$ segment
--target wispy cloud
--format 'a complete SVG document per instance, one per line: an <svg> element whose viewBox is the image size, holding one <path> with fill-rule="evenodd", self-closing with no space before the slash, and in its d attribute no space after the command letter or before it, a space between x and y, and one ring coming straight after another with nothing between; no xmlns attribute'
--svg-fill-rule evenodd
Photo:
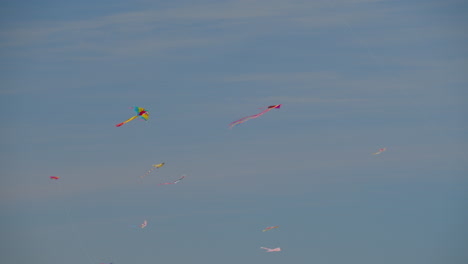
<svg viewBox="0 0 468 264"><path fill-rule="evenodd" d="M235 82L242 82L259 81L263 82L268 81L268 82L287 81L295 81L318 80L316 79L324 80L324 79L328 80L335 79L338 77L336 73L330 72L293 72L291 73L262 73L246 74L242 74L234 76L229 76L224 78L223 77L224 81Z"/></svg>
<svg viewBox="0 0 468 264"><path fill-rule="evenodd" d="M302 24L306 21L308 25L325 26L331 26L336 23L330 20L329 12L322 12L331 6L327 1L311 2L305 1L265 1L245 0L243 1L207 2L200 4L162 9L151 8L146 10L106 15L87 20L48 22L41 22L31 21L29 26L24 26L12 28L4 28L0 33L0 47L4 48L13 47L39 47L46 44L56 46L55 52L95 52L113 55L117 54L124 55L134 54L146 55L151 51L182 47L202 45L220 45L224 42L229 42L234 38L243 39L255 34L268 34L277 30L285 25ZM371 0L352 1L353 5L365 2L375 2ZM337 1L338 6L344 3L351 4L347 1ZM48 48L46 52L54 52L53 48ZM349 17L344 20L353 21Z"/></svg>
<svg viewBox="0 0 468 264"><path fill-rule="evenodd" d="M353 98L330 98L308 97L304 97L284 96L271 96L260 99L263 101L268 101L286 103L345 103L352 102L350 103L368 101L367 99Z"/></svg>

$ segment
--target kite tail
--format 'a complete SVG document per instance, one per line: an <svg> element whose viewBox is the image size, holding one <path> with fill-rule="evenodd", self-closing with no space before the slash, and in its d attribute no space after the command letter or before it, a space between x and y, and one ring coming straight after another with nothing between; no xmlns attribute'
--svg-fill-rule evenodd
<svg viewBox="0 0 468 264"><path fill-rule="evenodd" d="M134 116L125 121L121 123L116 125L116 127L120 127L120 126L124 125L124 124L129 122L136 118L138 118L138 116Z"/></svg>
<svg viewBox="0 0 468 264"><path fill-rule="evenodd" d="M155 168L156 167L151 168L145 175L139 177L143 179L145 177L151 173Z"/></svg>
<svg viewBox="0 0 468 264"><path fill-rule="evenodd" d="M229 128L231 129L235 126L251 119L253 119L259 117L269 111L273 109L272 108L268 108L257 114L245 117L233 122L229 124Z"/></svg>

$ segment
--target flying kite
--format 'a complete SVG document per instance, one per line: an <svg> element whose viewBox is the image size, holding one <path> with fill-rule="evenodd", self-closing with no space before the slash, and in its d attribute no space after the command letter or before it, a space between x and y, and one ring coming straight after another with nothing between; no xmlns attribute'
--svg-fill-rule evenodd
<svg viewBox="0 0 468 264"><path fill-rule="evenodd" d="M185 178L185 176L182 176L182 177L173 182L170 182L158 184L159 185L163 185L176 184L181 181L181 180Z"/></svg>
<svg viewBox="0 0 468 264"><path fill-rule="evenodd" d="M142 229L146 227L147 225L147 220L144 220L144 221L140 226Z"/></svg>
<svg viewBox="0 0 468 264"><path fill-rule="evenodd" d="M377 155L382 153L382 152L386 151L386 148L380 148L378 152L373 153L373 155Z"/></svg>
<svg viewBox="0 0 468 264"><path fill-rule="evenodd" d="M280 108L282 104L277 104L279 105L273 105L269 106L264 110L261 112L257 114L245 117L242 118L229 124L229 128L232 129L233 127L246 121L252 119L259 117L264 114L271 110L277 108L275 109L280 109Z"/></svg>
<svg viewBox="0 0 468 264"><path fill-rule="evenodd" d="M56 176L50 176L50 179L57 180L60 178Z"/></svg>
<svg viewBox="0 0 468 264"><path fill-rule="evenodd" d="M163 161L163 163L152 165L152 168L144 175L139 177L143 179L145 177L150 174L153 170L157 168L162 168L160 167L164 166L165 163Z"/></svg>
<svg viewBox="0 0 468 264"><path fill-rule="evenodd" d="M264 247L259 247L266 250L266 252L277 252L281 251L281 248L280 247L272 249Z"/></svg>
<svg viewBox="0 0 468 264"><path fill-rule="evenodd" d="M131 121L136 118L140 117L144 120L147 121L149 118L149 114L146 109L139 107L134 107L135 112L136 110L137 115L132 117L125 121L116 125L116 127L119 127L125 124L126 123Z"/></svg>
<svg viewBox="0 0 468 264"><path fill-rule="evenodd" d="M263 232L276 228L280 227L278 226L269 226L271 227L267 227L263 230L261 231Z"/></svg>
<svg viewBox="0 0 468 264"><path fill-rule="evenodd" d="M164 162L159 164L153 165L153 166L157 168L159 168L163 166L164 166L165 163Z"/></svg>

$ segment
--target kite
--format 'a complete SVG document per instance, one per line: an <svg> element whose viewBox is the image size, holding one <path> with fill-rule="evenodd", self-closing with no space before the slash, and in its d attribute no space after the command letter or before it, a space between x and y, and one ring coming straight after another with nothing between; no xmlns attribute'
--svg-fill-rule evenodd
<svg viewBox="0 0 468 264"><path fill-rule="evenodd" d="M147 225L147 220L144 220L144 221L140 226L142 229L146 227Z"/></svg>
<svg viewBox="0 0 468 264"><path fill-rule="evenodd" d="M56 176L50 176L50 179L57 180L60 178Z"/></svg>
<svg viewBox="0 0 468 264"><path fill-rule="evenodd" d="M280 247L272 249L264 247L259 247L266 250L266 252L277 252L281 251L281 248Z"/></svg>
<svg viewBox="0 0 468 264"><path fill-rule="evenodd" d="M160 167L164 166L165 163L163 161L163 163L152 165L152 168L144 175L139 177L143 179L145 177L150 174L153 170L157 168L162 168Z"/></svg>
<svg viewBox="0 0 468 264"><path fill-rule="evenodd" d="M136 110L137 115L132 117L125 121L116 125L116 127L119 127L125 124L126 123L131 121L136 118L140 117L144 120L147 121L149 118L149 114L146 109L138 107L134 107L135 112Z"/></svg>
<svg viewBox="0 0 468 264"><path fill-rule="evenodd" d="M279 105L272 105L267 107L266 109L261 112L257 114L245 117L242 118L229 124L229 128L231 128L232 130L233 127L246 121L252 119L259 117L264 114L271 110L277 108L275 109L280 109L280 108L282 104L277 104Z"/></svg>
<svg viewBox="0 0 468 264"><path fill-rule="evenodd" d="M181 181L181 180L185 178L185 176L182 176L182 177L173 182L170 182L158 184L159 185L163 185L176 184Z"/></svg>
<svg viewBox="0 0 468 264"><path fill-rule="evenodd" d="M263 231L262 229L263 232L276 228L280 227L278 226L269 226L271 227L266 227Z"/></svg>
<svg viewBox="0 0 468 264"><path fill-rule="evenodd" d="M159 164L153 165L153 166L157 168L159 168L163 166L164 166L165 163L164 162Z"/></svg>
<svg viewBox="0 0 468 264"><path fill-rule="evenodd" d="M380 148L378 152L373 153L373 155L377 155L382 153L382 152L386 151L386 148Z"/></svg>

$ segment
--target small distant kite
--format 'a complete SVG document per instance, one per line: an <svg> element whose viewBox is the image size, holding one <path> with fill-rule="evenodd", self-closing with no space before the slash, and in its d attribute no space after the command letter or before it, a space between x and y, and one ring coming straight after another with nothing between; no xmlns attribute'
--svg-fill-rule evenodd
<svg viewBox="0 0 468 264"><path fill-rule="evenodd" d="M266 250L266 252L277 252L281 251L281 248L280 247L272 249L264 247L259 247Z"/></svg>
<svg viewBox="0 0 468 264"><path fill-rule="evenodd" d="M144 220L144 221L140 226L142 229L146 227L147 225L147 220Z"/></svg>
<svg viewBox="0 0 468 264"><path fill-rule="evenodd" d="M380 148L378 152L372 153L373 155L377 155L382 153L382 152L386 151L386 148Z"/></svg>
<svg viewBox="0 0 468 264"><path fill-rule="evenodd" d="M57 180L60 178L56 176L50 176L50 179Z"/></svg>
<svg viewBox="0 0 468 264"><path fill-rule="evenodd" d="M134 107L134 109L137 114L137 115L132 117L125 121L116 125L116 127L119 127L131 121L136 118L140 117L144 120L147 121L149 118L149 114L146 109L139 107Z"/></svg>
<svg viewBox="0 0 468 264"><path fill-rule="evenodd" d="M261 231L264 232L275 228L279 228L279 226L269 226L271 227L267 227L263 230Z"/></svg>
<svg viewBox="0 0 468 264"><path fill-rule="evenodd" d="M153 170L157 168L162 168L160 167L164 166L165 163L163 161L163 163L152 165L152 168L144 175L139 177L143 179L145 177L150 174Z"/></svg>
<svg viewBox="0 0 468 264"><path fill-rule="evenodd" d="M159 164L153 165L155 168L159 168L163 166L164 166L165 163L164 162Z"/></svg>
<svg viewBox="0 0 468 264"><path fill-rule="evenodd" d="M259 117L264 114L273 109L280 109L280 108L282 104L277 104L279 105L273 105L269 106L264 110L261 112L257 114L245 117L242 118L229 124L229 128L232 129L233 127L246 121L252 119Z"/></svg>
<svg viewBox="0 0 468 264"><path fill-rule="evenodd" d="M181 181L181 180L185 178L185 176L182 176L182 177L173 182L170 182L158 184L159 185L163 185L176 184Z"/></svg>

